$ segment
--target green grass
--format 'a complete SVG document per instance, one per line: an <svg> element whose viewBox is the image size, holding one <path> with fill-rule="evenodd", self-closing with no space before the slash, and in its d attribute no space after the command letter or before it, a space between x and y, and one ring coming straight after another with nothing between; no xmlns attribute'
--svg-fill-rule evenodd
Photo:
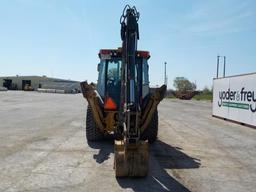
<svg viewBox="0 0 256 192"><path fill-rule="evenodd" d="M194 96L192 99L197 100L207 100L211 101L213 97L212 94L207 94L201 93L199 94Z"/></svg>

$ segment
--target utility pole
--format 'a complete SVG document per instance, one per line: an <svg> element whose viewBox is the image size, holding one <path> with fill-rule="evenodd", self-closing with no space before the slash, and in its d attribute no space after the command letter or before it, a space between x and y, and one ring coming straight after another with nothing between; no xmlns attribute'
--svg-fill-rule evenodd
<svg viewBox="0 0 256 192"><path fill-rule="evenodd" d="M226 69L226 56L224 56L224 64L223 73L223 77L225 77Z"/></svg>
<svg viewBox="0 0 256 192"><path fill-rule="evenodd" d="M164 77L164 83L167 87L167 79L166 68L167 62L163 63L165 64Z"/></svg>
<svg viewBox="0 0 256 192"><path fill-rule="evenodd" d="M217 73L216 77L218 78L219 70L219 60L220 56L218 54L217 56Z"/></svg>
<svg viewBox="0 0 256 192"><path fill-rule="evenodd" d="M218 78L219 76L219 72L220 58L223 57L223 77L225 77L226 73L226 56L223 56L217 55L217 73L216 77Z"/></svg>

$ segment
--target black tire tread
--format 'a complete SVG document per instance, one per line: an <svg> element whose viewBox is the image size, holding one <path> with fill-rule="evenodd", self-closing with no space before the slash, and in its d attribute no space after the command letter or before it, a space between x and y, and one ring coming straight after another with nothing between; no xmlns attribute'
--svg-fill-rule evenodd
<svg viewBox="0 0 256 192"><path fill-rule="evenodd" d="M145 130L141 136L141 139L144 140L148 140L149 143L154 143L156 141L158 133L158 112L157 109L154 113L148 128Z"/></svg>
<svg viewBox="0 0 256 192"><path fill-rule="evenodd" d="M98 141L102 140L104 135L99 129L96 125L93 115L92 110L90 105L88 104L87 110L86 121L86 137L88 141Z"/></svg>

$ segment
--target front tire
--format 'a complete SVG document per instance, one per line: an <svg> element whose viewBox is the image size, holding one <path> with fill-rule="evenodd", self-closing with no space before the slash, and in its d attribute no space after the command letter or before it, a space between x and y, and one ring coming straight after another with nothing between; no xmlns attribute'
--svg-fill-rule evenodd
<svg viewBox="0 0 256 192"><path fill-rule="evenodd" d="M149 143L154 143L156 141L158 133L158 111L156 110L153 115L150 123L147 129L142 133L141 138L143 140L148 140Z"/></svg>
<svg viewBox="0 0 256 192"><path fill-rule="evenodd" d="M86 123L86 135L87 141L98 141L102 140L104 135L96 125L93 115L92 110L90 105L88 104L87 110Z"/></svg>

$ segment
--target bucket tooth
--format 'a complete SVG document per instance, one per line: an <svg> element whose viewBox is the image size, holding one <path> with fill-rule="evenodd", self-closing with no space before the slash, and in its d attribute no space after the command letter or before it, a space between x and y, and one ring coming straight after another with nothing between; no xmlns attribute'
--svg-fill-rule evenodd
<svg viewBox="0 0 256 192"><path fill-rule="evenodd" d="M116 177L124 177L128 176L135 177L142 177L146 176L148 172L148 168L149 150L148 142L144 141L139 141L138 143L134 144L129 144L125 146L124 141L120 140L115 140L115 159L114 163L115 173Z"/></svg>

